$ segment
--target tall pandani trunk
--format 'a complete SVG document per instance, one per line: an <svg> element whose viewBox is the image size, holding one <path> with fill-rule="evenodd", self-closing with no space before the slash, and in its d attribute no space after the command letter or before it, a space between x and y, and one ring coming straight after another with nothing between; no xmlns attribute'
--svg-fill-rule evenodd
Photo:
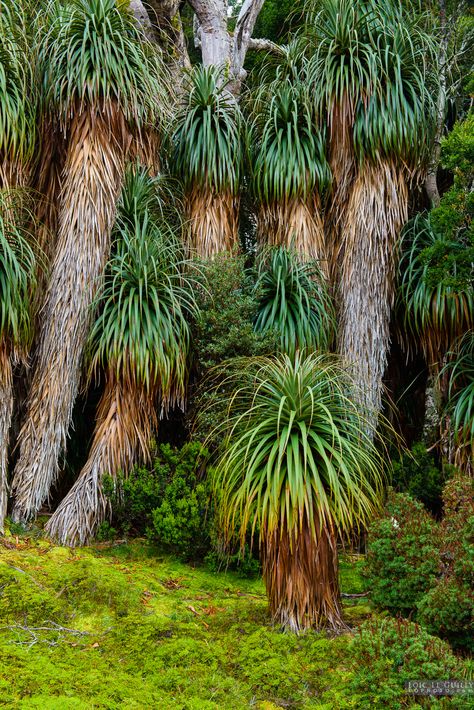
<svg viewBox="0 0 474 710"><path fill-rule="evenodd" d="M293 249L300 255L318 262L323 273L329 275L324 229L319 199L315 197L309 200L295 198L288 201L261 207L258 224L258 238L262 246L282 246Z"/></svg>
<svg viewBox="0 0 474 710"><path fill-rule="evenodd" d="M232 251L238 249L239 238L238 231L239 198L230 192L216 192L210 189L196 187L186 196L185 207L189 222L188 226L189 232L189 244L193 252L198 256L204 259L212 258L220 253Z"/></svg>
<svg viewBox="0 0 474 710"><path fill-rule="evenodd" d="M103 478L107 475L115 479L119 472L127 473L138 459L145 460L149 457L149 444L153 430L157 427L157 422L153 399L147 392L141 391L129 382L119 381L109 373L104 392L99 405L94 436L88 459L78 478L49 521L45 529L49 535L60 543L72 546L82 545L89 541L109 511L109 502L102 489Z"/></svg>
<svg viewBox="0 0 474 710"><path fill-rule="evenodd" d="M91 308L110 249L110 238L115 216L115 208L123 177L123 155L128 135L122 113L112 104L100 112L90 110L77 114L73 120L64 171L58 219L58 240L43 309L36 364L28 401L26 419L20 433L20 451L13 481L15 498L14 519L31 519L49 496L51 487L58 477L58 458L64 448L79 384L82 355L88 332L92 313Z"/></svg>
<svg viewBox="0 0 474 710"><path fill-rule="evenodd" d="M407 218L408 202L408 190L404 171L393 164L381 162L375 165L365 165L357 176L350 196L345 219L340 256L340 274L339 295L340 305L339 350L345 361L352 365L356 382L360 388L359 396L368 420L370 431L376 425L378 414L381 408L383 384L382 379L385 371L390 340L389 325L394 298L395 274L397 262L397 243L400 230Z"/></svg>
<svg viewBox="0 0 474 710"><path fill-rule="evenodd" d="M9 437L13 408L14 397L13 394L13 382L11 357L4 343L0 347L0 532L4 532L4 521L7 513L8 495L8 461Z"/></svg>
<svg viewBox="0 0 474 710"><path fill-rule="evenodd" d="M261 547L261 555L263 566L263 574L273 621L284 629L297 633L304 630L330 628L335 631L345 629L340 601L337 548L334 530L316 523L314 534L306 520L297 536L287 531L286 527L277 528L273 533L267 536Z"/></svg>

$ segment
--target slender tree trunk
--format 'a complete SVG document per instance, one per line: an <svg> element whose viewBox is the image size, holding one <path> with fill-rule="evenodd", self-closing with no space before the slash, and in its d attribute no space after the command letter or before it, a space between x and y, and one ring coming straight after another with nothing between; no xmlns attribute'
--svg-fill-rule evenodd
<svg viewBox="0 0 474 710"><path fill-rule="evenodd" d="M72 546L83 545L91 539L108 512L109 502L102 490L102 482L105 475L115 478L120 471L127 473L138 458L147 459L149 455L148 447L153 429L158 425L152 399L147 393L139 391L134 383L117 381L109 372L104 393L99 404L95 433L88 459L77 480L48 522L46 532L60 543Z"/></svg>
<svg viewBox="0 0 474 710"><path fill-rule="evenodd" d="M185 206L189 221L189 241L191 249L200 257L204 259L211 258L222 252L238 249L239 197L228 192L220 193L204 188L195 188L186 198Z"/></svg>
<svg viewBox="0 0 474 710"><path fill-rule="evenodd" d="M273 621L285 629L297 633L311 628L318 630L325 628L339 630L345 627L342 616L338 575L338 565L336 541L333 532L324 527L321 530L316 522L316 535L312 535L310 527L306 522L296 538L288 533L286 529L278 529L263 542L261 550L264 578Z"/></svg>
<svg viewBox="0 0 474 710"><path fill-rule="evenodd" d="M3 533L8 501L8 463L9 435L13 409L13 385L12 366L9 351L3 343L0 347L0 532Z"/></svg>
<svg viewBox="0 0 474 710"><path fill-rule="evenodd" d="M396 246L400 230L407 218L408 202L408 189L403 171L394 165L386 163L374 165L367 164L361 170L354 184L348 203L343 232L343 246L339 293L340 305L339 350L345 361L352 365L355 379L360 388L360 400L368 418L369 430L376 424L381 407L383 385L382 380L387 362L387 355L390 341L389 328L394 295L394 285L396 265Z"/></svg>
<svg viewBox="0 0 474 710"><path fill-rule="evenodd" d="M14 519L28 519L33 518L50 494L50 490L58 475L58 458L64 448L80 378L82 354L91 318L91 307L110 248L110 237L115 217L115 207L123 176L123 154L127 133L121 111L112 104L104 111L87 110L75 116L72 124L59 211L58 243L43 311L36 367L28 400L26 420L20 434L20 452L13 481L15 500Z"/></svg>
<svg viewBox="0 0 474 710"><path fill-rule="evenodd" d="M437 118L436 131L434 139L433 148L425 180L425 188L432 207L438 207L440 200L437 182L437 172L439 164L441 152L441 141L444 131L446 107L447 79L447 56L449 36L448 38L446 15L446 5L445 0L440 0L439 4L440 10L440 32L441 38L440 47L440 51L438 59L439 75L439 90L437 102Z"/></svg>
<svg viewBox="0 0 474 710"><path fill-rule="evenodd" d="M315 199L309 200L294 199L284 203L277 203L263 207L260 211L258 222L258 237L262 245L280 245L295 249L299 254L318 261L324 275L329 276L329 266L325 240L324 227L321 215L319 201Z"/></svg>

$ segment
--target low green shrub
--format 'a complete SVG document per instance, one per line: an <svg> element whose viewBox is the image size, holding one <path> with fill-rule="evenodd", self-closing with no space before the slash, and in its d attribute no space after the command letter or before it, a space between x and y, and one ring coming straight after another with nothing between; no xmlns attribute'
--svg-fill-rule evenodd
<svg viewBox="0 0 474 710"><path fill-rule="evenodd" d="M383 703L392 710L407 707L442 707L451 700L437 699L429 697L413 697L406 693L404 686L406 682L416 680L461 680L470 675L470 665L455 656L447 643L431 635L417 624L401 619L375 617L362 624L351 643L349 648L356 670L350 684L358 703L357 707L379 706ZM453 705L460 710L472 707L472 697L457 695L453 700Z"/></svg>
<svg viewBox="0 0 474 710"><path fill-rule="evenodd" d="M416 608L416 604L435 582L438 565L438 553L435 535L435 521L420 502L413 500L409 495L391 492L387 501L384 516L375 520L369 529L366 565L366 572L373 602L378 606L389 610L393 613L408 615Z"/></svg>

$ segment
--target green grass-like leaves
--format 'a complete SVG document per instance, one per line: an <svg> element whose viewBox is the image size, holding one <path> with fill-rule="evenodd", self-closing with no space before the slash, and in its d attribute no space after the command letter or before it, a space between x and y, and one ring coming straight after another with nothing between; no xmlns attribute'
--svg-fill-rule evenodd
<svg viewBox="0 0 474 710"><path fill-rule="evenodd" d="M263 333L275 331L279 340L279 345L282 352L293 356L297 349L313 349L328 350L334 333L335 323L334 309L323 277L316 263L303 261L294 253L283 247L277 247L263 254L260 259L258 276L255 287L255 292L258 299L258 311L255 323L255 330Z"/></svg>
<svg viewBox="0 0 474 710"><path fill-rule="evenodd" d="M185 260L182 247L172 227L163 219L157 219L150 197L144 207L142 173L136 172L137 202L129 193L124 199L115 232L115 252L108 265L105 282L96 301L101 310L90 335L91 369L109 366L116 369L117 374L150 388L159 389L164 408L170 402L183 400L187 376L190 341L189 317L196 311L193 296L194 281L188 272L191 263ZM131 177L126 184L126 192L134 190L134 183ZM135 212L130 208L135 204ZM154 179L149 178L151 186Z"/></svg>
<svg viewBox="0 0 474 710"><path fill-rule="evenodd" d="M236 379L238 387L230 401L228 419L222 426L224 437L222 451L216 468L215 486L219 496L223 527L230 535L238 526L243 540L249 525L264 538L280 527L297 536L306 518L314 530L316 520L331 530L334 524L341 534L348 532L370 516L378 505L383 479L383 466L381 458L367 433L367 423L355 402L352 382L336 358L316 354L304 355L298 354L292 359L287 356L243 360Z"/></svg>
<svg viewBox="0 0 474 710"><path fill-rule="evenodd" d="M218 191L228 190L234 194L238 191L242 173L242 156L241 115L234 98L226 88L220 72L212 67L199 67L189 74L184 103L177 119L176 128L172 136L171 161L172 167L187 189L197 186Z"/></svg>
<svg viewBox="0 0 474 710"><path fill-rule="evenodd" d="M46 102L58 110L61 120L66 124L77 104L98 107L108 102L116 102L127 120L140 125L149 121L160 121L166 113L167 100L165 90L166 72L158 51L145 41L125 5L114 0L71 0L66 4L53 0L48 7L48 17L39 45L39 61L43 76Z"/></svg>

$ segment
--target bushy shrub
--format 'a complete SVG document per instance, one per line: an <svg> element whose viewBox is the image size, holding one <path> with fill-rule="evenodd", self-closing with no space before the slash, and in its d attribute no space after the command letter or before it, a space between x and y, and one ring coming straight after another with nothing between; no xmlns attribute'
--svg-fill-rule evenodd
<svg viewBox="0 0 474 710"><path fill-rule="evenodd" d="M431 633L437 634L450 641L453 646L473 650L474 598L474 480L457 475L447 483L443 491L444 515L440 523L435 522L419 502L413 500L408 495L390 493L384 516L374 522L370 529L366 567L373 602L380 607L415 618Z"/></svg>
<svg viewBox="0 0 474 710"><path fill-rule="evenodd" d="M447 476L447 471L442 469L437 465L433 455L429 453L422 441L414 444L410 452L403 453L399 460L392 463L392 486L397 492L406 493L423 503L431 512L438 513L441 509L441 496L444 483Z"/></svg>
<svg viewBox="0 0 474 710"><path fill-rule="evenodd" d="M174 450L166 444L161 447L161 455L165 465L159 465L160 475L166 474L162 480L164 484L161 503L152 511L153 528L149 534L162 546L177 555L186 559L201 559L210 548L210 528L211 512L209 508L210 502L210 489L206 479L199 475L199 461L206 452L198 443L188 443L180 450Z"/></svg>
<svg viewBox="0 0 474 710"><path fill-rule="evenodd" d="M243 257L226 255L215 258L206 268L206 281L198 295L199 317L194 327L193 336L195 366L194 381L189 402L190 426L194 439L211 443L209 437L224 415L228 404L225 374L221 376L218 384L214 378L212 382L205 378L213 368L224 362L228 363L228 372L235 366L232 362L235 358L268 354L274 351L276 346L276 336L272 333L257 333L253 327L258 307L258 297L254 290L254 280L246 270ZM199 418L195 416L199 411Z"/></svg>
<svg viewBox="0 0 474 710"><path fill-rule="evenodd" d="M420 502L414 500L405 494L391 492L387 501L384 516L374 521L369 530L366 564L366 571L371 591L371 598L377 606L407 615L412 612L423 595L434 584L438 567L438 553L435 535L435 521Z"/></svg>
<svg viewBox="0 0 474 710"><path fill-rule="evenodd" d="M354 693L355 706L360 707L373 706L375 693L376 700L392 710L405 707L435 707L444 702L431 698L416 697L417 705L413 704L415 698L407 694L404 688L406 682L414 680L444 680L465 678L468 671L467 664L455 656L446 642L432 636L417 624L405 620L389 618L373 618L362 624L350 645L350 651L356 670L350 685ZM457 695L455 708L469 709L471 700L468 696Z"/></svg>
<svg viewBox="0 0 474 710"><path fill-rule="evenodd" d="M456 647L463 647L474 651L474 482L472 478L457 476L447 484L443 492L444 516L439 527L438 579L434 585L418 603L418 618L431 633L435 633L446 638Z"/></svg>

